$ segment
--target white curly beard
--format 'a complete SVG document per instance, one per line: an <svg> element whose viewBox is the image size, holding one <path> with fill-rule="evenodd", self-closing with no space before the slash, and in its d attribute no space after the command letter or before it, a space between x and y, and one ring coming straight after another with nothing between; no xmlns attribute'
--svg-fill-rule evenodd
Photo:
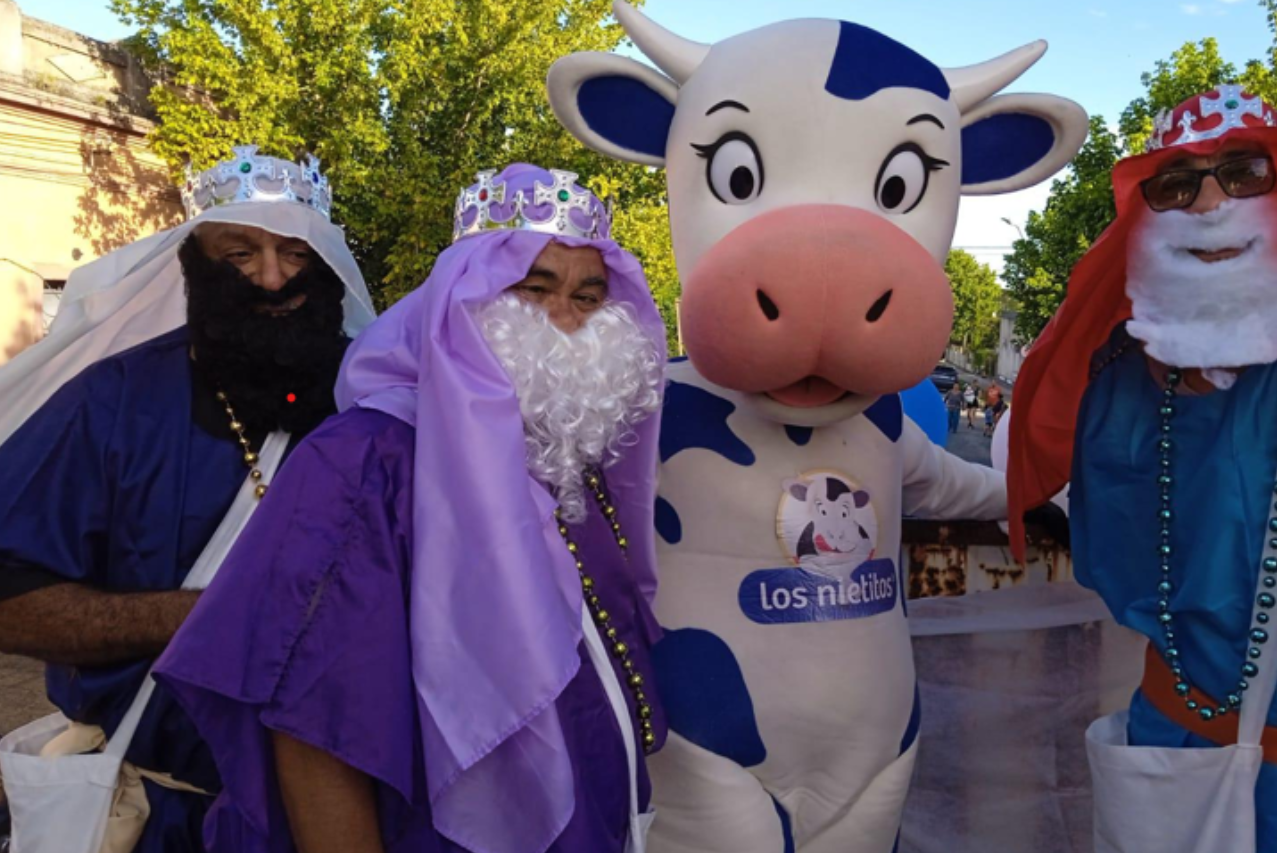
<svg viewBox="0 0 1277 853"><path fill-rule="evenodd" d="M662 398L664 355L642 331L630 307L610 302L591 314L583 327L570 335L554 326L545 310L508 292L477 311L482 334L514 384L524 422L528 469L533 477L550 487L561 507L564 520L579 524L588 514L583 473L589 468L604 468L614 463L636 439L633 427L659 409Z"/></svg>
<svg viewBox="0 0 1277 853"><path fill-rule="evenodd" d="M1146 352L1162 363L1183 368L1207 368L1210 380L1222 388L1232 384L1233 373L1219 369L1277 362L1277 265L1274 261L1272 206L1266 199L1229 200L1210 213L1194 215L1175 210L1153 215L1131 239L1128 249L1127 293L1133 305L1133 318L1127 325L1128 333L1145 344ZM1212 251L1246 247L1237 258L1207 264L1191 254L1190 250Z"/></svg>

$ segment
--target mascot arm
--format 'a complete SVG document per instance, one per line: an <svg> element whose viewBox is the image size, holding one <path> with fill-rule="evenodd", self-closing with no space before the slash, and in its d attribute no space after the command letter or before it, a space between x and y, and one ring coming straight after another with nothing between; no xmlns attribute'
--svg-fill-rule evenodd
<svg viewBox="0 0 1277 853"><path fill-rule="evenodd" d="M1003 521L1007 515L1006 483L1004 474L991 468L964 461L931 442L920 428L909 419L905 417L901 440L903 455L903 510L906 515L922 518L951 520L964 519Z"/></svg>

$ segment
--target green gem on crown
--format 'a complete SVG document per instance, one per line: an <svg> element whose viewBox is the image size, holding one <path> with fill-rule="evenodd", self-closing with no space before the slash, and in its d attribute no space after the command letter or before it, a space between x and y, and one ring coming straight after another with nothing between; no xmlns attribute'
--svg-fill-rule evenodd
<svg viewBox="0 0 1277 853"><path fill-rule="evenodd" d="M245 162L240 165L239 170L240 172L245 174L249 173L252 169L252 164Z"/></svg>
<svg viewBox="0 0 1277 853"><path fill-rule="evenodd" d="M1236 100L1230 99L1225 103L1225 107L1230 110L1234 110L1238 108L1241 104Z"/></svg>
<svg viewBox="0 0 1277 853"><path fill-rule="evenodd" d="M571 196L568 190L564 189L559 191L557 195L560 202L568 202Z"/></svg>

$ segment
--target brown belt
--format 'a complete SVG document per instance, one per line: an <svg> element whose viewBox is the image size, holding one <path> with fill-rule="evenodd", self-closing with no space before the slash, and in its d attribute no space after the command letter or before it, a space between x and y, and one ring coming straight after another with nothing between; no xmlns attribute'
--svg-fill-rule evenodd
<svg viewBox="0 0 1277 853"><path fill-rule="evenodd" d="M1219 746L1235 745L1238 739L1239 715L1234 711L1206 722L1197 712L1187 709L1186 698L1197 702L1199 707L1219 708L1220 704L1196 688L1191 689L1188 697L1181 697L1175 691L1177 679L1159 652L1150 643L1147 648L1145 670L1140 690L1157 711L1178 725L1192 733ZM1266 726L1261 739L1265 762L1277 764L1277 727Z"/></svg>

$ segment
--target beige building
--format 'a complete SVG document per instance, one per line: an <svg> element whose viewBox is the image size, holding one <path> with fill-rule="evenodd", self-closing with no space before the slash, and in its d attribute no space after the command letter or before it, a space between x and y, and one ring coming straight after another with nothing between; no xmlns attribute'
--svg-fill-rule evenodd
<svg viewBox="0 0 1277 853"><path fill-rule="evenodd" d="M169 182L166 167L146 147L149 84L135 60L114 44L100 42L22 14L14 0L0 0L0 365L42 336L59 298L59 291L72 268L180 220L180 197Z"/></svg>

